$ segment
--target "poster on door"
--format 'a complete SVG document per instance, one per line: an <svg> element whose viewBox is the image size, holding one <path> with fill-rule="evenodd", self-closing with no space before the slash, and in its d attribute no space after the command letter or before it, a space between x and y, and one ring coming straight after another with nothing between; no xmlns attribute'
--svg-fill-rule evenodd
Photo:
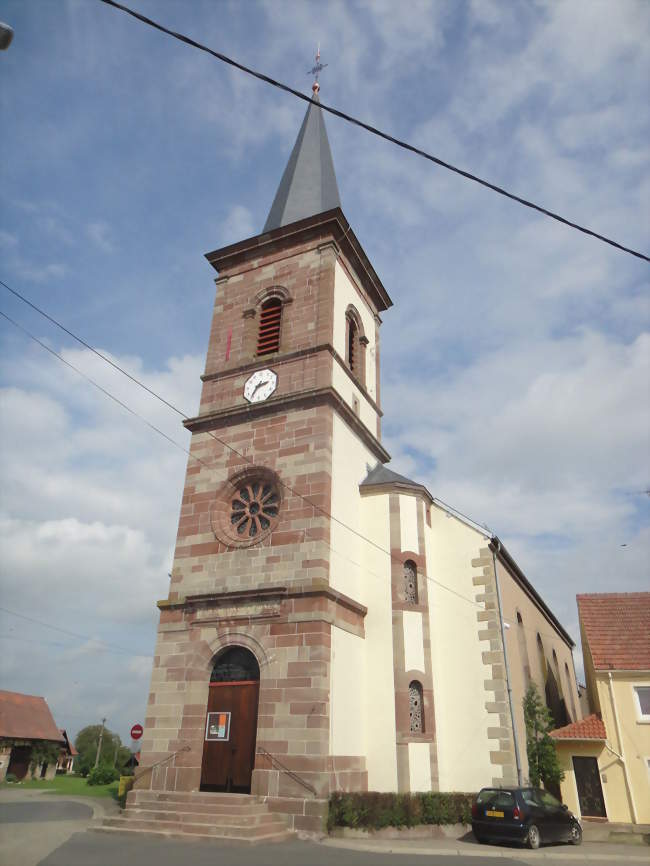
<svg viewBox="0 0 650 866"><path fill-rule="evenodd" d="M216 712L209 712L207 716L205 741L229 741L231 714L230 712Z"/></svg>

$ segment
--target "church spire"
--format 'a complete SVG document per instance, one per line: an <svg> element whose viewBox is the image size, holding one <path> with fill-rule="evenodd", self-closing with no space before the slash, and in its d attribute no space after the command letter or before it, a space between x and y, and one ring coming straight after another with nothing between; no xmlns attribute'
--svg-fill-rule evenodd
<svg viewBox="0 0 650 866"><path fill-rule="evenodd" d="M320 63L320 50L317 51L316 64L310 73L316 76L312 87L313 95L277 191L263 231L267 232L296 221L341 206L331 152L318 95L320 88L317 75L325 65Z"/></svg>

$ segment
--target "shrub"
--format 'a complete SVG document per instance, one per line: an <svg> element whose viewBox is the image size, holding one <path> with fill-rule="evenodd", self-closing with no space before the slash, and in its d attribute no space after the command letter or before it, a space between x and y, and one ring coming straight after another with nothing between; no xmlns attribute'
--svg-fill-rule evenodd
<svg viewBox="0 0 650 866"><path fill-rule="evenodd" d="M7 773L5 777L5 781L9 783L13 783L17 782L17 777L12 773Z"/></svg>
<svg viewBox="0 0 650 866"><path fill-rule="evenodd" d="M328 830L337 827L349 827L361 829L380 829L387 826L400 827L410 827L422 824L469 824L471 820L471 807L476 795L468 793L452 793L430 792L421 793L335 792L329 797Z"/></svg>
<svg viewBox="0 0 650 866"><path fill-rule="evenodd" d="M119 778L119 772L113 767L105 765L101 765L89 771L87 778L88 786L103 785L109 784Z"/></svg>

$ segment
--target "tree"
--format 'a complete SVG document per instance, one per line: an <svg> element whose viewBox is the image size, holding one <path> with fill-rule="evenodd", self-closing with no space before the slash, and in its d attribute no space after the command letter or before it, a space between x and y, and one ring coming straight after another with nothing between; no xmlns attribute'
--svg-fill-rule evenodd
<svg viewBox="0 0 650 866"><path fill-rule="evenodd" d="M75 739L75 746L79 754L75 762L76 772L83 776L87 776L90 770L94 768L102 724L87 726L80 731ZM129 751L123 747L119 735L104 727L98 766L113 766L117 755L117 763L118 769L122 766L121 762L131 755L124 754Z"/></svg>
<svg viewBox="0 0 650 866"><path fill-rule="evenodd" d="M529 767L529 778L532 785L538 788L542 782L545 787L556 786L563 780L564 774L560 767L554 743L549 733L554 727L552 714L542 700L535 683L531 683L527 690L523 700L523 706L526 731L526 744Z"/></svg>
<svg viewBox="0 0 650 866"><path fill-rule="evenodd" d="M51 742L42 741L35 743L32 747L30 757L30 762L29 766L32 778L35 778L36 772L39 767L44 764L56 764L61 750L61 746Z"/></svg>

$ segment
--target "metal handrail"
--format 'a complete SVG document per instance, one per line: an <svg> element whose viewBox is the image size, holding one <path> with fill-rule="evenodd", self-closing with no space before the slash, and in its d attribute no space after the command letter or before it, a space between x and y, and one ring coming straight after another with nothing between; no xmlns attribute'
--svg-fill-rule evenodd
<svg viewBox="0 0 650 866"><path fill-rule="evenodd" d="M153 764L143 768L139 774L134 773L134 782L143 777L146 773L151 771L155 768L170 760L180 753L191 750L191 745L188 744Z"/></svg>
<svg viewBox="0 0 650 866"><path fill-rule="evenodd" d="M276 764L277 768L289 776L295 781L307 789L316 797L318 796L317 790L293 771L288 768L279 761L274 755L264 748L258 745L257 750L257 754L265 755L270 759L272 764Z"/></svg>

